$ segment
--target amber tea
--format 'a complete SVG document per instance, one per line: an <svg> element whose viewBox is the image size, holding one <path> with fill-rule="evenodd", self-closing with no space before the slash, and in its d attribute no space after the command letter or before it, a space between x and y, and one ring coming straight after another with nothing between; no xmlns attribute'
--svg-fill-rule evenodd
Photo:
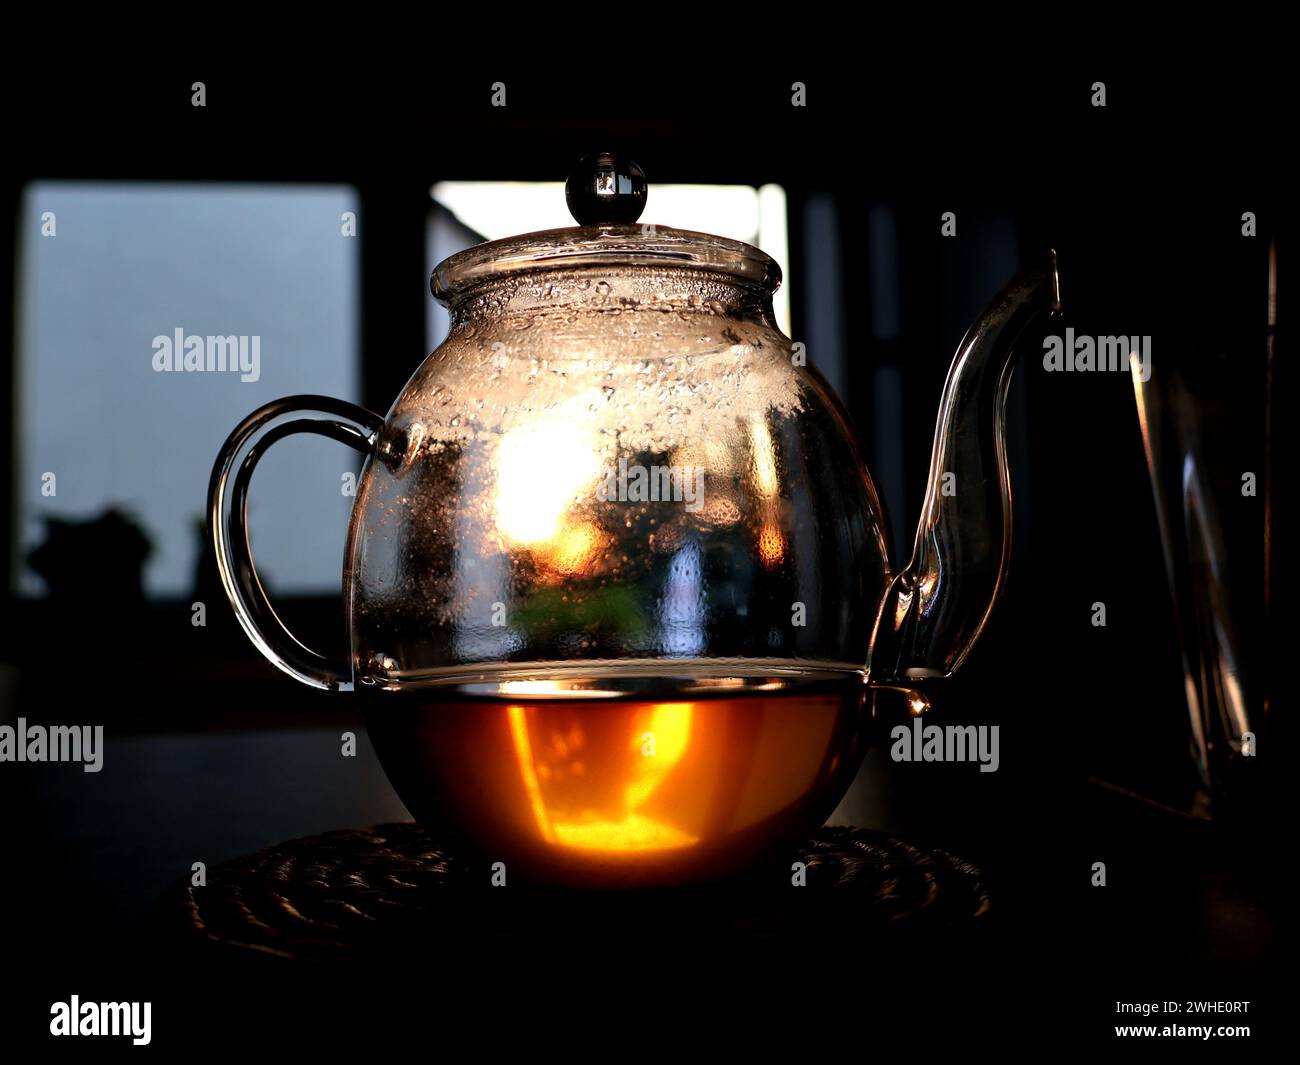
<svg viewBox="0 0 1300 1065"><path fill-rule="evenodd" d="M832 811L861 760L866 690L860 672L793 674L779 677L663 679L603 678L522 681L370 691L364 701L366 725L387 773L412 814L436 833L450 833L476 855L538 879L591 884L673 882L728 874L817 825Z"/></svg>

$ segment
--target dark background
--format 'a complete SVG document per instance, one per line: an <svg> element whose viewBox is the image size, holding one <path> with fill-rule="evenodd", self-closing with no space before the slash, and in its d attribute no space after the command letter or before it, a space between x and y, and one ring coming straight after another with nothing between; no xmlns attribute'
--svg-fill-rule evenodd
<svg viewBox="0 0 1300 1065"><path fill-rule="evenodd" d="M1193 360L1229 353L1262 402L1268 245L1282 230L1281 79L1262 63L1246 73L1102 64L1098 70L924 69L822 62L742 63L704 72L538 73L477 60L471 72L430 78L338 66L111 75L87 91L52 74L8 86L12 152L3 177L0 336L11 353L17 205L31 179L347 182L360 192L363 403L383 412L425 354L425 227L431 182L442 179L559 180L579 155L610 145L634 156L654 182L781 183L789 199L793 333L800 340L828 292L810 290L805 230L810 202L835 204L845 400L905 548L921 505L937 401L950 358L966 326L1005 281L1008 239L1020 268L1058 251L1065 320L1082 334L1151 334L1155 357ZM1278 941L1282 815L1267 794L1238 819L1196 820L1178 647L1129 377L1123 374L1046 374L1034 349L1015 373L1009 430L1017 540L1007 595L961 675L927 691L949 720L1002 725L1001 771L981 776L972 766L896 766L873 754L846 808L855 818L961 854L987 870L997 912L980 932L875 959L869 942L747 942L743 936L685 936L645 970L593 939L556 965L549 998L524 979L528 944L503 944L468 918L465 938L415 971L439 1024L452 1025L450 1003L513 987L541 1010L615 987L677 988L701 1021L721 1009L700 985L741 987L779 1002L752 1031L782 1014L797 1027L876 1031L899 996L918 1014L949 1018L969 1004L982 1041L1042 1027L1072 1040L1106 1033L1116 999L1256 999L1259 1029L1280 1024L1266 996ZM0 655L16 668L13 701L30 720L102 720L111 736L106 763L131 766L129 796L71 766L0 766L6 820L1 922L25 981L3 1035L45 1031L49 999L101 984L112 999L193 991L199 1024L286 1023L244 976L170 970L138 949L152 899L198 855L213 863L279 839L401 815L366 747L356 769L374 786L366 792L316 756L359 721L345 699L307 692L265 666L216 600L206 630L185 625L189 602L117 604L104 596L75 608L8 597ZM289 623L312 646L340 645L345 630L333 602L284 603ZM1261 610L1241 620L1260 669L1274 660L1275 632ZM876 292L893 265L898 335L883 340ZM867 237L882 208L897 228L894 262L874 254ZM315 988L289 1011L307 1028L324 1018ZM0 433L0 476L12 501L13 435ZM880 408L880 369L897 372L899 409ZM902 426L891 455L877 455L879 417ZM0 556L19 566L11 520L0 526ZM207 81L208 107L189 106L191 81ZM494 80L508 83L509 107L488 105ZM940 237L941 212L957 212L958 237ZM808 107L789 106L793 80L808 84ZM1107 862L1110 885L1090 887L1092 862ZM315 984L272 976L277 996ZM1241 237L1244 210L1257 212L1259 237ZM1106 82L1107 107L1089 105L1094 80ZM1288 436L1285 375L1276 435ZM1107 603L1107 626L1090 624L1095 601ZM552 899L546 920L576 920ZM1224 516L1251 527L1259 511ZM10 371L0 386L12 412ZM412 1019L395 1008L394 1032Z"/></svg>

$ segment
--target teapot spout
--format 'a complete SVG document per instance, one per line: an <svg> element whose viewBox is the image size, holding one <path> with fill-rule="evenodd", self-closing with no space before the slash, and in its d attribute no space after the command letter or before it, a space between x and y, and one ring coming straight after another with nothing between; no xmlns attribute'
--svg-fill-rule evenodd
<svg viewBox="0 0 1300 1065"><path fill-rule="evenodd" d="M1011 548L1011 492L1005 440L1007 394L1016 355L1031 323L1043 315L1061 311L1056 259L1053 251L1043 267L1018 275L998 295L964 335L947 376L937 420L927 490L910 562L893 578L883 598L872 643L870 670L874 680L951 676L973 648L999 596Z"/></svg>

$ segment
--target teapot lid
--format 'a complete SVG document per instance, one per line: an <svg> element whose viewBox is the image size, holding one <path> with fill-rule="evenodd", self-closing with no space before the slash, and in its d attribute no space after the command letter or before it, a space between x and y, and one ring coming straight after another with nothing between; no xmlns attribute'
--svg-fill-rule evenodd
<svg viewBox="0 0 1300 1065"><path fill-rule="evenodd" d="M760 287L770 295L781 283L780 266L764 252L742 241L652 224L636 224L648 196L644 174L634 162L605 151L582 159L566 181L566 200L578 226L531 233L483 243L450 256L435 268L431 282L432 294L444 303L483 281L532 271L596 266L694 269L723 274Z"/></svg>

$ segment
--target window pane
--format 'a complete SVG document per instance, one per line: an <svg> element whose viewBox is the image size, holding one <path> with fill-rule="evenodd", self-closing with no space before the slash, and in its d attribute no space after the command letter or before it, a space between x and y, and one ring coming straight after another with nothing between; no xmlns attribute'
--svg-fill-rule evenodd
<svg viewBox="0 0 1300 1065"><path fill-rule="evenodd" d="M25 559L46 537L46 518L87 521L118 507L142 527L154 547L145 569L145 589L153 596L187 595L194 588L208 477L217 451L231 429L261 403L291 393L319 393L355 400L359 391L357 245L343 215L358 210L355 192L344 186L226 186L41 182L25 189L19 281L18 414L19 592L38 595L44 587ZM258 469L250 506L256 556L268 586L279 592L337 591L350 498L341 491L341 474L354 467L350 451L315 439L278 443ZM182 351L196 342L204 355L202 370L164 370L179 333ZM242 369L216 369L236 352L243 352Z"/></svg>

